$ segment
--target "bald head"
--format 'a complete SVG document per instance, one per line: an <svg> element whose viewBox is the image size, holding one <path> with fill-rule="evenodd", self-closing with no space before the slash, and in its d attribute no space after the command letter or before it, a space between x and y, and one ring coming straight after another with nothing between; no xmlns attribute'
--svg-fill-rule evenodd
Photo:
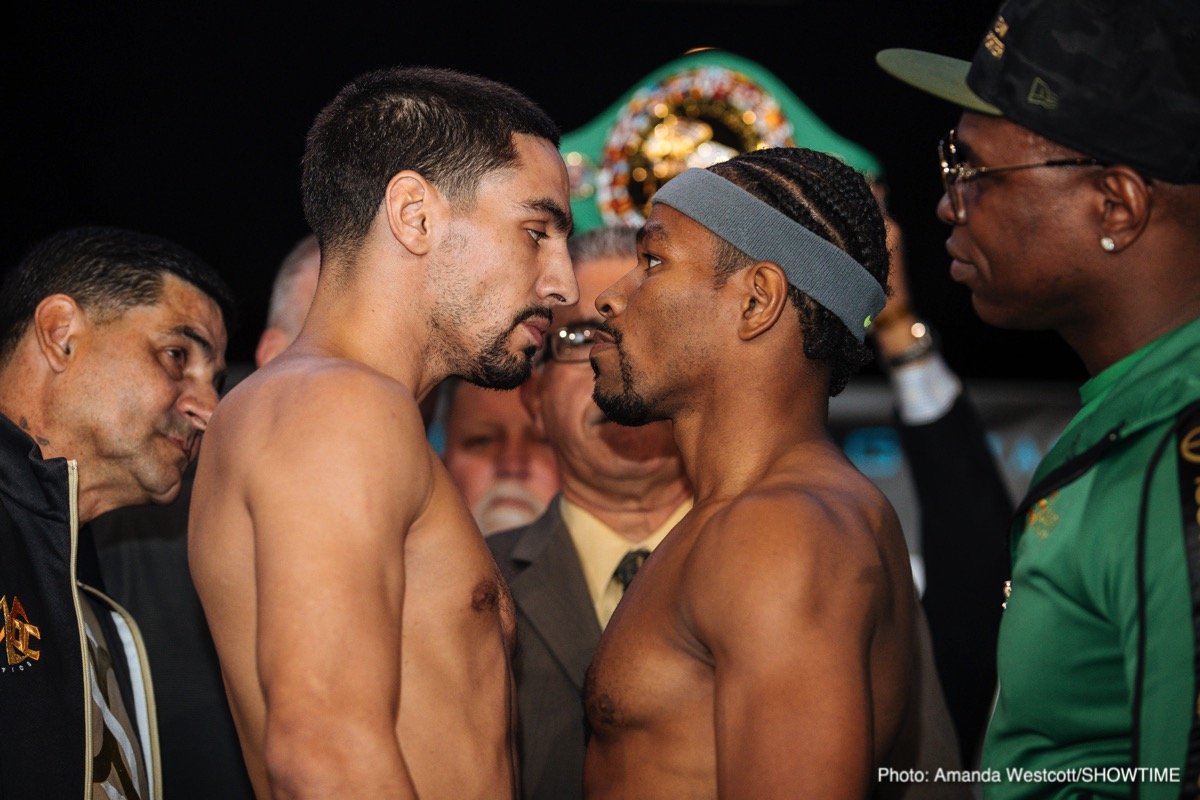
<svg viewBox="0 0 1200 800"><path fill-rule="evenodd" d="M260 338L255 356L257 366L262 367L289 346L299 334L315 293L320 267L320 252L316 237L310 234L299 241L283 261L276 276L269 305L266 328Z"/></svg>

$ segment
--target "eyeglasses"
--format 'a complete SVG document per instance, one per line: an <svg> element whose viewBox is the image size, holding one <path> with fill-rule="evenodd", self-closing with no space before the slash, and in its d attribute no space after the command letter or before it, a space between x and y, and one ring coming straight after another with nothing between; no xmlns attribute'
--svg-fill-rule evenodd
<svg viewBox="0 0 1200 800"><path fill-rule="evenodd" d="M960 161L959 148L956 131L952 129L938 144L938 155L941 168L941 176L945 191L950 200L956 222L965 222L966 211L963 199L963 186L967 183L987 175L1034 168L1053 167L1104 166L1103 162L1093 158L1083 157L1050 160L1041 162L989 167L975 167Z"/></svg>
<svg viewBox="0 0 1200 800"><path fill-rule="evenodd" d="M598 335L597 322L580 322L552 329L547 334L546 358L565 363L585 362L589 360L591 347Z"/></svg>

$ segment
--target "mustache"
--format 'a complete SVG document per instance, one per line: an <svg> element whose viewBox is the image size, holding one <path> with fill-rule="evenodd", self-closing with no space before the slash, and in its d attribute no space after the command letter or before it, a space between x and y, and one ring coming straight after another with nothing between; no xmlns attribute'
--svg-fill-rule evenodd
<svg viewBox="0 0 1200 800"><path fill-rule="evenodd" d="M541 504L539 499L519 481L508 479L498 479L476 503L476 509L486 508L498 501L513 500L525 503L534 509L538 508Z"/></svg>
<svg viewBox="0 0 1200 800"><path fill-rule="evenodd" d="M545 504L520 482L512 479L499 479L475 504L471 512L484 535L526 524L537 518L545 508ZM512 506L511 501L523 505L524 509Z"/></svg>
<svg viewBox="0 0 1200 800"><path fill-rule="evenodd" d="M604 335L619 349L622 342L622 333L609 325L608 321L603 321L593 326L593 330Z"/></svg>
<svg viewBox="0 0 1200 800"><path fill-rule="evenodd" d="M548 324L552 318L552 314L549 308L538 306L530 306L517 313L513 320L511 327L515 328L519 325L527 320L535 318L543 318Z"/></svg>
<svg viewBox="0 0 1200 800"><path fill-rule="evenodd" d="M594 343L598 341L609 341L615 346L619 363L623 361L623 354L621 350L621 343L622 337L621 333L609 325L606 319L594 324ZM600 372L597 360L589 355L588 361L593 373L593 377L598 379ZM608 415L601 411L605 418L608 419Z"/></svg>

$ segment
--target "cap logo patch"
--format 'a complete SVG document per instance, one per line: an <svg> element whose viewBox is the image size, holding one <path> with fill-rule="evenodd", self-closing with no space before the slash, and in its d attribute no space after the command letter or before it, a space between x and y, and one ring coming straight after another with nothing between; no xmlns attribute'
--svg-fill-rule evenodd
<svg viewBox="0 0 1200 800"><path fill-rule="evenodd" d="M1059 102L1058 96L1049 86L1044 80L1039 77L1035 77L1031 84L1029 92L1026 99L1028 103L1052 111L1058 108Z"/></svg>
<svg viewBox="0 0 1200 800"><path fill-rule="evenodd" d="M1005 49L1005 45L1003 40L1007 33L1009 28L1008 24L1002 16L998 16L991 29L984 38L984 46L992 56L998 59L1003 56Z"/></svg>

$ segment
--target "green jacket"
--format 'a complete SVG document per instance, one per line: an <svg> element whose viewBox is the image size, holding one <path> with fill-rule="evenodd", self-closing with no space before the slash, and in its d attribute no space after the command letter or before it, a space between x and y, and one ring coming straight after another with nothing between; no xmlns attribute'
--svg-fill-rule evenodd
<svg viewBox="0 0 1200 800"><path fill-rule="evenodd" d="M1196 540L1195 494L1184 486L1200 469L1184 455L1200 456L1200 322L1197 318L1095 377L1083 391L1102 383L1104 394L1085 406L1041 464L1014 524L1012 586L1000 630L998 664L999 694L984 746L982 767L998 771L985 786L985 797L1132 797L1152 798L1179 797L1181 781L1195 782L1197 695L1194 590L1200 599L1200 541L1190 554L1184 524ZM1157 768L1158 774L1130 772L1131 767ZM1195 437L1191 453L1185 447L1189 432Z"/></svg>

